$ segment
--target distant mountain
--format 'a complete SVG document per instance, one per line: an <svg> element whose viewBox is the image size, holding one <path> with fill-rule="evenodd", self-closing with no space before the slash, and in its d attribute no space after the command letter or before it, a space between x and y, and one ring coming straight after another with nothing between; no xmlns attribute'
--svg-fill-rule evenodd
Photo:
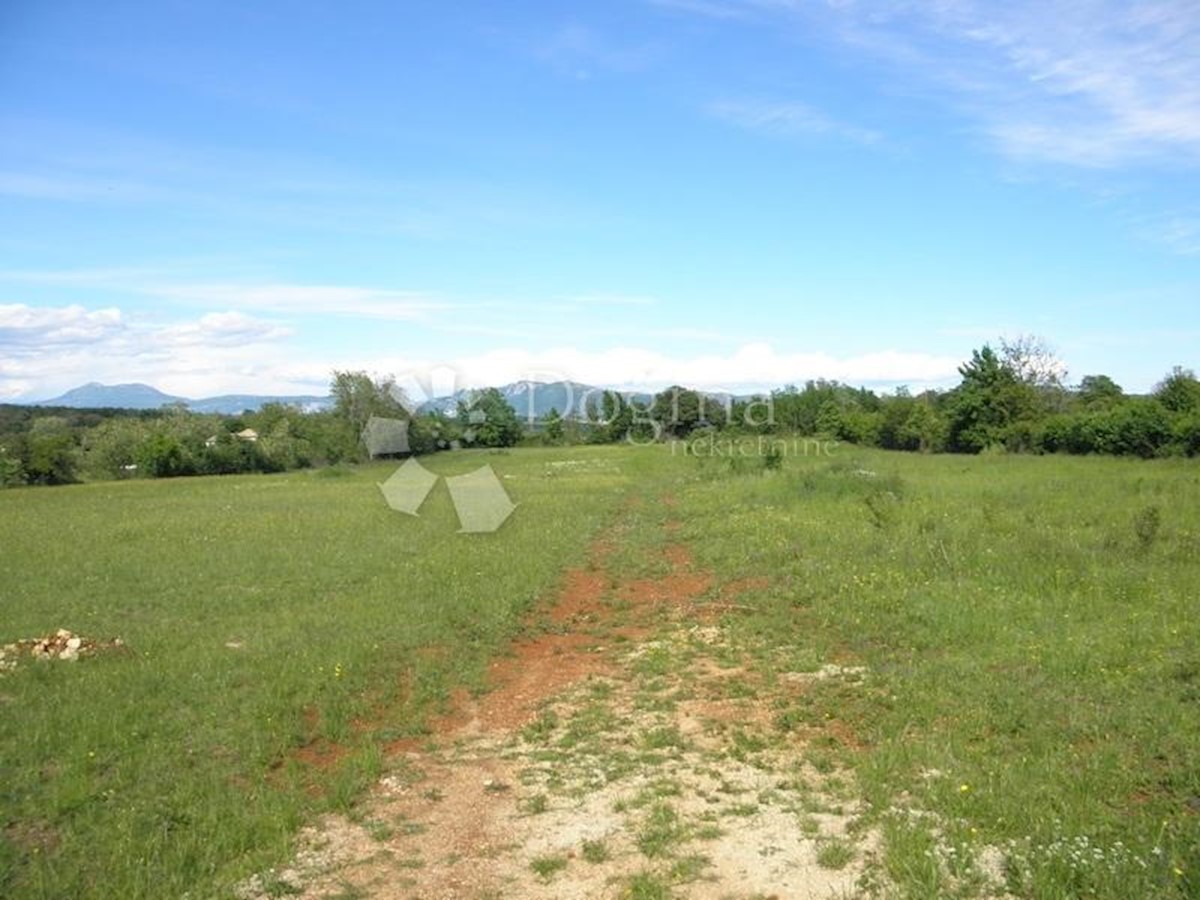
<svg viewBox="0 0 1200 900"><path fill-rule="evenodd" d="M187 403L186 399L166 394L148 385L137 383L114 385L108 385L92 382L70 390L56 398L36 402L31 405L82 408L158 409L165 405L181 402Z"/></svg>
<svg viewBox="0 0 1200 900"><path fill-rule="evenodd" d="M305 411L325 410L332 406L332 397L305 395L295 396L239 394L193 399L170 395L144 384L105 385L93 382L73 389L56 398L35 402L30 405L88 409L109 408L143 410L159 409L166 405L180 404L197 413L236 415L247 410L256 411L267 403L280 403L299 407ZM594 420L600 412L603 394L612 391L627 400L649 405L654 394L607 389L571 381L546 382L520 381L496 388L524 421L543 419L553 409L565 418ZM474 389L464 389L447 396L430 399L419 406L419 412L454 413L460 401L470 401ZM734 399L728 394L710 392L706 395L722 405Z"/></svg>
<svg viewBox="0 0 1200 900"><path fill-rule="evenodd" d="M109 408L143 410L158 409L166 405L182 404L190 410L202 413L237 414L247 410L257 410L267 403L276 402L300 407L308 412L326 408L331 404L330 398L312 395L292 396L264 395L226 395L195 400L164 393L151 386L138 383L115 385L107 385L94 382L70 390L58 397L33 403L32 405L88 409Z"/></svg>
<svg viewBox="0 0 1200 900"><path fill-rule="evenodd" d="M545 382L521 381L496 388L522 420L541 419L553 409L565 418L594 418L600 409L602 395L610 390L571 381ZM469 402L474 389L465 389L448 396L431 399L420 406L420 412L454 413L460 400ZM652 400L652 394L615 392L644 404Z"/></svg>
<svg viewBox="0 0 1200 900"><path fill-rule="evenodd" d="M306 412L315 412L332 408L332 399L328 396L304 395L242 395L225 395L197 400L187 401L189 410L200 413L215 413L233 415L247 410L256 411L269 402L298 407Z"/></svg>

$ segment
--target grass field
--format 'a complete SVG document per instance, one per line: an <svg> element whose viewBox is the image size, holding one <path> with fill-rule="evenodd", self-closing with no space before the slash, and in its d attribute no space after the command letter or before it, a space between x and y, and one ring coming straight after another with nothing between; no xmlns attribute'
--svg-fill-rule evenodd
<svg viewBox="0 0 1200 900"><path fill-rule="evenodd" d="M526 615L631 497L674 496L674 508L643 502L613 553L616 566L642 568L668 514L714 584L753 583L721 623L746 648L763 680L836 662L866 667L864 685L820 682L776 710L778 730L836 721L847 738L827 751L856 772L871 824L885 837L880 877L898 897L973 896L972 872L988 848L1002 854L1008 891L1017 897L1189 897L1200 891L1200 625L1192 614L1200 582L1200 470L1192 463L1076 458L916 456L854 450L785 459L781 470L673 455L665 447L449 453L426 461L431 470L454 475L490 463L520 507L496 534L460 535L445 486L438 486L416 519L389 511L375 486L393 467L8 491L0 494L0 643L67 628L93 638L121 637L127 648L71 663L28 663L1 678L0 895L27 897L222 897L239 878L286 858L297 827L323 809L347 809L386 766L387 744L418 733L456 684L482 689L486 662L522 630Z"/></svg>
<svg viewBox="0 0 1200 900"><path fill-rule="evenodd" d="M128 649L70 663L28 663L0 681L3 847L0 859L0 895L142 897L203 896L282 853L302 818L320 808L343 806L379 771L382 745L415 732L454 684L480 685L486 661L519 628L523 613L586 548L590 536L610 517L625 491L652 482L669 462L660 452L573 451L573 466L553 466L562 455L533 450L509 454L474 452L434 457L427 466L440 474L457 474L491 462L519 509L496 534L461 535L445 484L434 490L416 519L387 509L376 486L396 464L280 475L108 483L0 493L0 643L65 629L91 637L120 637ZM334 765L308 766L294 756L302 746L310 757L349 751Z"/></svg>

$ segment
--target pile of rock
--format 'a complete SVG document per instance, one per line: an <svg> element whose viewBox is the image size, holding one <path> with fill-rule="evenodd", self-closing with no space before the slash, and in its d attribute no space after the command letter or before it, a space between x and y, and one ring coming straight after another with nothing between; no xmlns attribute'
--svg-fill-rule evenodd
<svg viewBox="0 0 1200 900"><path fill-rule="evenodd" d="M75 661L82 655L91 654L102 648L118 648L123 646L123 642L118 638L107 642L102 642L79 636L65 629L58 629L54 634L38 638L22 640L0 647L0 673L10 671L16 667L19 657L25 655L40 661L62 660Z"/></svg>

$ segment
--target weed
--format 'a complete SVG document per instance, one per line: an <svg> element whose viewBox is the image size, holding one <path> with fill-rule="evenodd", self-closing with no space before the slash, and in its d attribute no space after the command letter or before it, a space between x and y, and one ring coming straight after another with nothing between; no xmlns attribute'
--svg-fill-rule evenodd
<svg viewBox="0 0 1200 900"><path fill-rule="evenodd" d="M685 746L685 742L677 726L663 726L651 729L643 734L641 741L643 748L649 750L659 750L671 748L681 749Z"/></svg>
<svg viewBox="0 0 1200 900"><path fill-rule="evenodd" d="M1134 517L1134 530L1140 552L1147 553L1151 549L1158 537L1161 525L1161 513L1159 508L1153 505L1149 505L1140 509Z"/></svg>
<svg viewBox="0 0 1200 900"><path fill-rule="evenodd" d="M674 861L670 869L670 876L673 881L681 883L691 882L700 878L706 868L710 867L712 863L707 857L700 855L689 855Z"/></svg>
<svg viewBox="0 0 1200 900"><path fill-rule="evenodd" d="M662 803L654 806L646 817L636 839L637 846L645 856L653 858L667 855L675 845L684 839L686 830L674 809L668 804Z"/></svg>
<svg viewBox="0 0 1200 900"><path fill-rule="evenodd" d="M816 858L819 865L825 869L838 870L845 868L854 859L855 853L853 846L847 841L838 839L830 839L822 842L818 849Z"/></svg>
<svg viewBox="0 0 1200 900"><path fill-rule="evenodd" d="M526 799L523 804L523 811L529 815L538 815L547 811L549 807L549 800L546 794L540 793Z"/></svg>
<svg viewBox="0 0 1200 900"><path fill-rule="evenodd" d="M559 855L548 855L535 858L530 862L529 866L532 871L544 880L549 880L557 873L565 869L568 864L567 857Z"/></svg>
<svg viewBox="0 0 1200 900"><path fill-rule="evenodd" d="M607 861L610 857L610 852L605 841L601 840L585 840L582 844L581 854L583 859L589 863L594 864L599 864Z"/></svg>
<svg viewBox="0 0 1200 900"><path fill-rule="evenodd" d="M669 884L652 873L644 872L636 875L631 878L624 896L625 900L670 900L671 892Z"/></svg>
<svg viewBox="0 0 1200 900"><path fill-rule="evenodd" d="M558 717L553 710L545 710L531 723L522 730L522 736L528 743L543 743L548 739L558 725Z"/></svg>

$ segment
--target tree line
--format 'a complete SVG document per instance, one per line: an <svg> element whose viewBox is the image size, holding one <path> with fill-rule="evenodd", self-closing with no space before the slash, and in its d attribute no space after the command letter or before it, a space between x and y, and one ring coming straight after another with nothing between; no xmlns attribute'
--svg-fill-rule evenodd
<svg viewBox="0 0 1200 900"><path fill-rule="evenodd" d="M263 472L363 461L372 453L361 438L372 417L406 422L404 453L423 454L463 447L510 447L522 442L548 444L650 442L689 438L712 432L809 435L887 449L937 453L1019 452L1123 455L1145 458L1200 454L1200 382L1192 371L1175 366L1148 395L1128 395L1107 375L1090 375L1068 387L1062 366L1038 338L1021 338L979 348L959 369L960 383L952 389L911 394L903 388L884 394L820 379L752 398L715 397L677 385L644 400L605 391L577 418L564 418L555 409L538 421L522 423L498 389L478 390L459 401L453 413L417 410L391 378L347 371L333 372L330 409L311 413L277 402L234 416L194 413L178 406L153 411L85 410L0 406L0 487L28 484L63 484L79 480Z"/></svg>

